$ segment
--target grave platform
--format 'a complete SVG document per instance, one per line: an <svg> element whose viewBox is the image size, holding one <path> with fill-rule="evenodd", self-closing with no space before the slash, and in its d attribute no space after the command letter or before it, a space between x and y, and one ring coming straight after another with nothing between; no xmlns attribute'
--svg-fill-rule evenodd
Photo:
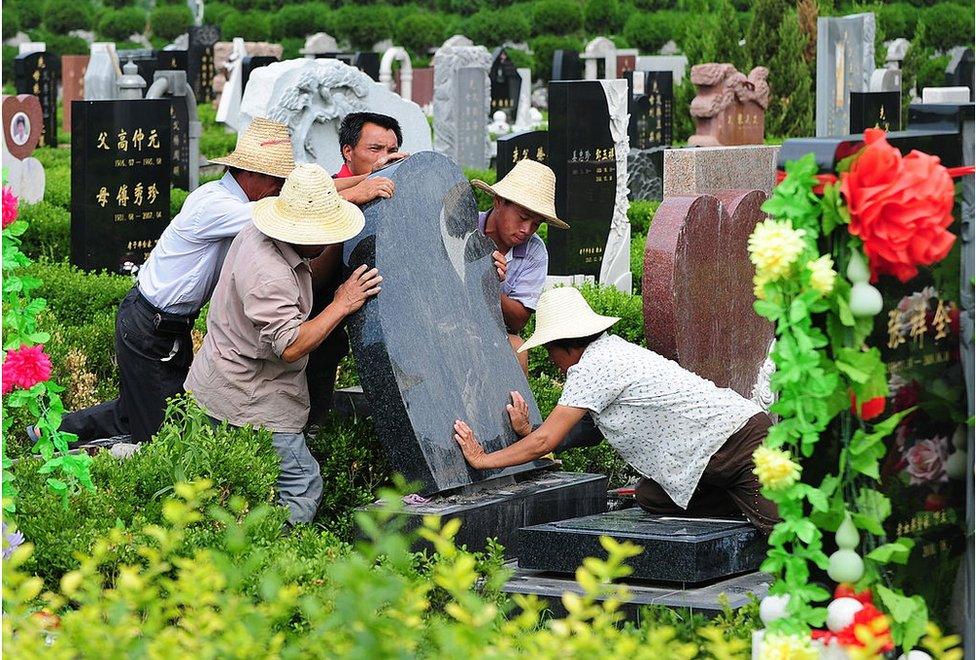
<svg viewBox="0 0 976 660"><path fill-rule="evenodd" d="M641 609L646 606L658 605L676 609L689 609L693 613L713 617L722 611L724 601L733 610L748 604L751 596L759 600L766 596L773 580L770 575L759 572L751 572L746 574L720 580L704 585L679 590L674 584L626 581L631 599L620 608L627 620L641 624ZM567 613L560 600L565 592L583 594L583 589L572 577L513 567L516 573L502 588L503 593L512 594L535 595L546 600L553 616L564 617Z"/></svg>
<svg viewBox="0 0 976 660"><path fill-rule="evenodd" d="M544 471L524 474L477 484L477 491L471 487L462 493L432 497L428 503L406 505L404 513L409 519L408 530L420 526L425 515L440 515L444 521L458 517L463 523L455 539L458 546L465 545L469 551L484 551L487 538L496 538L505 548L505 556L512 557L519 556L518 533L520 528L573 518L589 516L606 510L608 477L604 475L553 471ZM425 540L419 548L430 547Z"/></svg>
<svg viewBox="0 0 976 660"><path fill-rule="evenodd" d="M679 586L696 585L756 571L766 555L767 545L765 537L745 520L726 519L684 518L648 514L637 507L571 519L565 519L529 526L519 530L518 540L520 569L572 575L587 556L602 557L606 554L599 542L600 536L609 536L619 542L628 541L644 548L644 552L626 562L634 571L628 579L661 582Z"/></svg>

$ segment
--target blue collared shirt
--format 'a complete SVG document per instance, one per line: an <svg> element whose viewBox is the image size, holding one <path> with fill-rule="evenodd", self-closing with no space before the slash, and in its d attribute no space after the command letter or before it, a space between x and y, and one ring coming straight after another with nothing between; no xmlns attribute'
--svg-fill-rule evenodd
<svg viewBox="0 0 976 660"><path fill-rule="evenodd" d="M138 274L140 292L154 306L166 312L184 315L195 314L209 301L215 287L225 257L233 239L242 229L251 223L253 205L229 171L219 180L204 184L187 197L181 210L166 228Z"/></svg>
<svg viewBox="0 0 976 660"><path fill-rule="evenodd" d="M548 267L548 254L544 241L534 233L523 243L515 246L505 255L507 264L506 279L501 284L501 292L510 298L519 302L528 309L535 310L546 279ZM489 211L479 212L479 229L484 232Z"/></svg>

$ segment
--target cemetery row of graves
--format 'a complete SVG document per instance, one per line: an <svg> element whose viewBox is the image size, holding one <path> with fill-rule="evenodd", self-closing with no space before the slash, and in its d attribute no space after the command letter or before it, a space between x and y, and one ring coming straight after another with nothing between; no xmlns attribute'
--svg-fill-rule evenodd
<svg viewBox="0 0 976 660"><path fill-rule="evenodd" d="M458 35L441 44L428 67L415 67L404 48L352 53L310 37L300 59L238 39L227 44L213 25L190 26L184 47L126 54L105 42L73 61L27 41L13 65L19 96L4 96L4 363L5 645L28 654L47 643L55 654L452 655L727 657L818 657L809 637L868 656L923 648L933 657L960 657L958 632L972 626L963 583L971 574L972 458L971 398L971 244L958 239L972 220L972 50L958 49L947 60L938 85L905 99L899 59L877 66L873 13L819 19L814 132L767 145L766 120L778 98L769 69L641 53L598 37L581 49L556 49L544 95L505 47L492 51ZM622 318L611 331L767 406L780 418L759 476L784 519L768 540L742 521L647 521L625 492L638 476L606 444L563 452L561 462L488 494L464 491L489 476L467 468L454 445L405 413L374 416L356 406L377 401L377 378L357 341L339 369L336 410L308 441L328 486L314 526L284 534L285 512L273 506L277 461L268 432L214 428L191 400L175 400L156 439L125 461L103 452L65 454L57 442L32 446L21 430L37 421L56 430L61 413L115 397L114 317L133 277L190 191L223 173L200 158L223 155L256 116L288 124L297 158L339 170L338 121L353 109L396 116L411 158L391 175L405 177L396 199L410 199L410 172L423 168L494 182L524 158L546 163L556 174L556 209L573 230L545 232L552 284L579 286L595 312ZM524 389L544 418L559 398L562 376L535 350ZM456 249L447 239L418 266L441 284L426 303L450 310ZM410 265L445 228L416 221L416 236L376 223L383 205L366 210L376 240L409 245ZM466 332L433 333L427 345L443 342L441 361L484 371L492 356L461 342ZM885 175L880 198L909 181L919 193L881 220L857 194ZM425 406L444 420L466 405L448 381ZM393 327L380 325L389 351L415 349L424 326L399 345ZM893 240L935 245L899 258ZM695 123L686 149L674 131L678 122ZM380 270L393 274L405 266L387 250ZM478 191L467 209L487 209L491 199ZM937 208L913 224L914 203ZM422 458L397 462L394 444ZM908 153L914 150L938 156L941 166ZM195 343L206 330L206 313L196 321ZM428 461L426 451L447 452L451 460ZM419 370L432 356L407 354ZM433 495L403 504L403 494ZM391 305L421 304L411 296Z"/></svg>

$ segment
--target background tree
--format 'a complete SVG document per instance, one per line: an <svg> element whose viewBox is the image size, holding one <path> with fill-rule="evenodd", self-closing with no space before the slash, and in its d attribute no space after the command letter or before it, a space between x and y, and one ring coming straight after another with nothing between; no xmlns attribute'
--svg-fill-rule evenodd
<svg viewBox="0 0 976 660"><path fill-rule="evenodd" d="M776 34L778 48L769 65L770 72L769 81L771 92L770 104L766 112L766 135L781 137L798 137L814 135L814 100L813 81L809 66L802 56L807 40L801 28L797 12L791 10L783 17Z"/></svg>
<svg viewBox="0 0 976 660"><path fill-rule="evenodd" d="M791 0L757 0L754 4L753 20L746 38L746 49L748 53L749 67L764 66L769 67L780 46L777 41L779 29L784 17L792 8Z"/></svg>

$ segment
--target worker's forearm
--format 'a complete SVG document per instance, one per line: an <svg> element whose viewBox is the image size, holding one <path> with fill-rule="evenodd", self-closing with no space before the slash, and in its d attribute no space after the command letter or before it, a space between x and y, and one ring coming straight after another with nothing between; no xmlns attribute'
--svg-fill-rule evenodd
<svg viewBox="0 0 976 660"><path fill-rule="evenodd" d="M370 175L358 175L354 176L346 177L335 179L335 183L337 191L342 192L357 185L368 177Z"/></svg>
<svg viewBox="0 0 976 660"><path fill-rule="evenodd" d="M503 449L486 454L487 463L486 468L491 469L519 465L539 458L551 452L559 443L561 439L555 436L543 427L539 427L522 439Z"/></svg>
<svg viewBox="0 0 976 660"><path fill-rule="evenodd" d="M343 248L342 244L334 244L326 247L320 255L310 261L310 266L312 273L313 286L316 291L324 284L330 281L338 271Z"/></svg>
<svg viewBox="0 0 976 660"><path fill-rule="evenodd" d="M333 332L346 316L344 312L334 300L323 311L313 318L301 324L298 334L294 340L288 345L282 354L282 359L287 362L294 362L308 354L317 348L327 336Z"/></svg>
<svg viewBox="0 0 976 660"><path fill-rule="evenodd" d="M511 298L503 293L501 296L501 306L503 318L508 331L514 334L518 334L524 327L530 317L532 312L528 309L520 302Z"/></svg>

